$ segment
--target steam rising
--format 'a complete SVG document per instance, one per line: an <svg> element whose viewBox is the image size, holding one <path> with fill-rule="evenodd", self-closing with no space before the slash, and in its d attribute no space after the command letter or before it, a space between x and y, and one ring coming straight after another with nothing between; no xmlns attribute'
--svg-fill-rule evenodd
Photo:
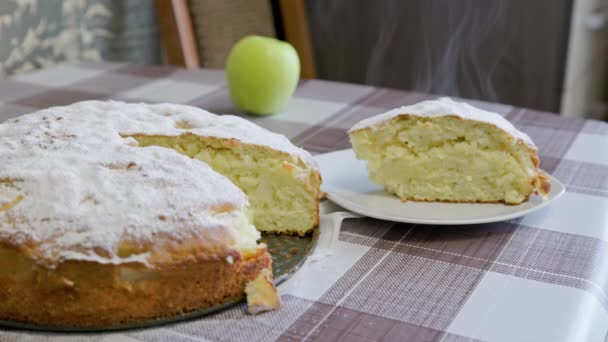
<svg viewBox="0 0 608 342"><path fill-rule="evenodd" d="M317 61L320 73L332 79L358 82L375 85L409 89L441 95L469 97L495 101L500 101L494 88L497 66L502 63L501 72L512 70L504 58L509 48L509 41L514 31L512 26L508 35L505 31L505 0L479 1L421 0L417 1L385 0L371 2L346 0L316 0L309 2L309 11L314 21L311 27L315 34L315 45L327 48L326 54L340 55L343 63ZM346 27L350 30L335 29Z"/></svg>
<svg viewBox="0 0 608 342"><path fill-rule="evenodd" d="M494 101L498 100L493 83L493 76L497 66L506 52L506 44L499 44L499 51L484 51L484 44L488 42L490 35L503 13L503 1L492 1L493 6L488 9L477 6L462 6L461 2L449 1L441 2L443 10L448 10L447 32L451 32L446 44L431 45L431 38L425 33L433 31L432 25L437 24L430 21L424 21L421 30L424 34L422 52L425 57L417 67L419 73L416 82L415 89L424 92L436 94L455 96L471 96L463 93L462 89L467 89L481 98ZM439 1L429 1L424 3L427 8L426 14L441 10L438 5ZM466 12L456 10L455 6L466 7ZM438 62L434 63L432 56L441 56Z"/></svg>

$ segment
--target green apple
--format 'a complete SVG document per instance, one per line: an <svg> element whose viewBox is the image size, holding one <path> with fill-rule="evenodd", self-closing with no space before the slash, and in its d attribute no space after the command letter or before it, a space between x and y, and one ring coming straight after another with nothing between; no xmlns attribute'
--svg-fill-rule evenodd
<svg viewBox="0 0 608 342"><path fill-rule="evenodd" d="M243 111L260 115L267 115L279 112L283 109L296 88L300 74L300 64L298 55L293 46L286 42L272 38L259 36L247 36L236 43L231 50L227 59L226 68L227 79L231 98L235 105Z"/></svg>

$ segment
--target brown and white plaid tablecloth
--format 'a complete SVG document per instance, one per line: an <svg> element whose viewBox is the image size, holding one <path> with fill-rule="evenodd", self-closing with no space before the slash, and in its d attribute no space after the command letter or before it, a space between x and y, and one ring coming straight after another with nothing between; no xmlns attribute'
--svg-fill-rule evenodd
<svg viewBox="0 0 608 342"><path fill-rule="evenodd" d="M441 227L396 223L365 218L349 218L349 214L337 212L323 217L323 229L331 231L332 223L341 228L333 241L320 241L332 250L328 255L313 257L305 267L281 287L284 305L281 310L250 317L241 306L195 320L150 329L86 335L45 334L12 330L0 330L0 341L44 340L77 341L184 341L231 340L264 341L272 340L439 341L482 340L493 341L605 341L608 330L608 123L565 118L552 114L500 105L471 101L474 105L503 114L517 127L530 135L539 147L543 168L566 184L567 192L551 206L520 219L490 224ZM216 113L238 114L229 99L222 71L189 71L160 67L103 63L95 64L65 65L0 81L0 120L47 107L89 99L113 99L137 102L171 102L195 105ZM361 119L399 105L409 104L431 97L423 94L323 81L303 81L283 114L267 117L246 117L267 129L285 134L296 144L314 153L321 153L350 147L345 130Z"/></svg>

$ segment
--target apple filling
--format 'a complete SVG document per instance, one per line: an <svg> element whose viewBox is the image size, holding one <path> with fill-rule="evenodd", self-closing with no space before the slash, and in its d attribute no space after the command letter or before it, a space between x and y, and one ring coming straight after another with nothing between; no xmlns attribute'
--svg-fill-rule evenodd
<svg viewBox="0 0 608 342"><path fill-rule="evenodd" d="M250 201L254 224L260 231L267 232L287 233L303 235L311 231L317 225L317 212L318 190L320 182L318 175L301 161L287 154L256 146L240 144L235 145L233 141L204 138L188 134L175 137L147 136L133 136L141 146L158 146L170 148L186 156L198 159L206 163L219 173L225 176L246 193Z"/></svg>

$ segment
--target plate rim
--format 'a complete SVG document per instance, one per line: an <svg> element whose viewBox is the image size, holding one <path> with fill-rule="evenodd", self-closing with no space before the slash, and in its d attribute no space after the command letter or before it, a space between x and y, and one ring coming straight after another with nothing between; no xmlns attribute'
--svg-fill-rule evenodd
<svg viewBox="0 0 608 342"><path fill-rule="evenodd" d="M372 218L396 222L429 225L447 225L484 224L504 221L522 217L545 207L557 200L565 193L566 189L565 185L554 176L543 170L540 170L548 176L552 184L552 189L549 197L533 207L497 216L484 217L469 219L451 219L447 220L441 219L425 219L409 218L401 216L387 215L376 214L374 211L368 210L363 206L355 202L340 196L336 196L328 189L322 185L322 191L327 193L327 199L348 210ZM319 154L313 157L318 164L321 171L321 163L317 158L323 158L334 154L355 153L351 148ZM432 202L415 202L434 206L463 204L470 205L474 203L454 203ZM559 185L559 189L557 193L553 194L555 188L553 184ZM476 203L482 205L484 203Z"/></svg>

